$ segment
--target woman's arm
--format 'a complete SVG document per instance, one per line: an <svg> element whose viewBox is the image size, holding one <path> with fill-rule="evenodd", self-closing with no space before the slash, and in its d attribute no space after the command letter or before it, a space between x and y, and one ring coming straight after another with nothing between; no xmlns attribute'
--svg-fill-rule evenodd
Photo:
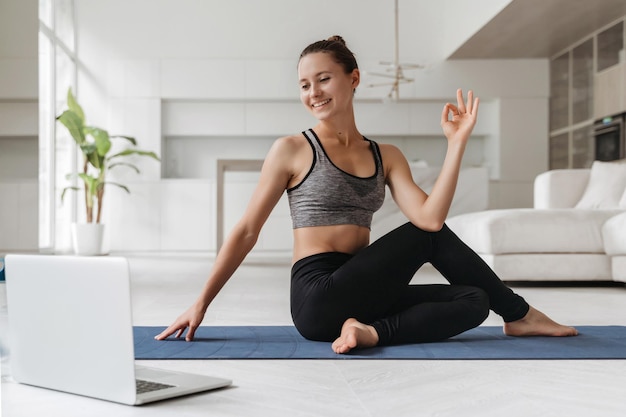
<svg viewBox="0 0 626 417"><path fill-rule="evenodd" d="M448 142L447 152L439 175L429 196L414 183L407 160L398 149L389 145L382 147L384 160L387 172L387 181L394 199L399 207L412 223L425 230L432 231L437 231L441 229L446 219L452 202L458 179L462 159L468 139L476 122L479 102L478 98L474 99L472 90L468 94L467 105L463 101L462 91L458 89L457 94L457 106L449 103L444 106L441 118L441 125Z"/></svg>
<svg viewBox="0 0 626 417"><path fill-rule="evenodd" d="M292 174L292 161L289 156L294 154L293 141L283 138L276 141L270 150L264 162L258 184L241 219L235 226L217 255L213 268L197 300L165 330L154 338L158 340L162 340L175 333L178 339L188 327L186 341L192 341L196 330L200 325L208 307L215 297L238 268L257 241L261 229L286 188Z"/></svg>

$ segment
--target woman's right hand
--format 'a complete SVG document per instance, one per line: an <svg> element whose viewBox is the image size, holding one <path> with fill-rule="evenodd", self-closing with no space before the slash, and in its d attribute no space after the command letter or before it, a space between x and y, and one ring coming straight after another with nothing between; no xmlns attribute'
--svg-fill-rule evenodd
<svg viewBox="0 0 626 417"><path fill-rule="evenodd" d="M188 330L184 340L188 341L192 341L194 337L195 332L200 325L206 312L207 307L194 303L191 307L176 319L174 323L154 338L157 340L163 340L175 333L176 333L175 337L179 339L187 328Z"/></svg>

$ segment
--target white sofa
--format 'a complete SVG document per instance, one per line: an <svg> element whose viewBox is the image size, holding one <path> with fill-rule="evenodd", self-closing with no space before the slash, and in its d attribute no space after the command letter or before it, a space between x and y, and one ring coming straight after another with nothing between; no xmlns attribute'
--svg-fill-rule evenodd
<svg viewBox="0 0 626 417"><path fill-rule="evenodd" d="M454 216L447 221L448 226L483 258L504 281L626 281L626 164L595 161L591 169L554 170L540 174L534 182L534 208L490 210Z"/></svg>

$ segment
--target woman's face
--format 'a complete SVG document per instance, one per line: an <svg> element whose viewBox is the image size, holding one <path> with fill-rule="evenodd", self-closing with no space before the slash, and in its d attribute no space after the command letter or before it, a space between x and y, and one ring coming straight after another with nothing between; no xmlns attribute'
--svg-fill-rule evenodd
<svg viewBox="0 0 626 417"><path fill-rule="evenodd" d="M333 60L330 54L321 52L307 54L301 59L298 65L300 96L303 105L319 120L327 119L332 116L340 115L347 111L352 112L353 91L359 85L360 75L358 69L346 74L343 66Z"/></svg>

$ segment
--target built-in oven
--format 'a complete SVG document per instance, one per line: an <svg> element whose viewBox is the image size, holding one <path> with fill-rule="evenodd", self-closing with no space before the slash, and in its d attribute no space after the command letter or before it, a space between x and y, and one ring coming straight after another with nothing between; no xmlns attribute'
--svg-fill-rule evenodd
<svg viewBox="0 0 626 417"><path fill-rule="evenodd" d="M616 115L605 117L595 121L593 129L593 134L595 150L595 160L606 161L618 160L626 157L625 151L626 145L625 133L626 113L621 113Z"/></svg>

